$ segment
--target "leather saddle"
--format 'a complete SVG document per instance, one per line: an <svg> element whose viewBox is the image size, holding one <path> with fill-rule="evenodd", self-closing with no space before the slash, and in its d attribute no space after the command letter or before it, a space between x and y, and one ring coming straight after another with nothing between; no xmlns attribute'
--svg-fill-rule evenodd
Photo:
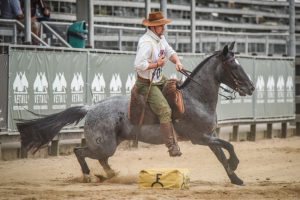
<svg viewBox="0 0 300 200"><path fill-rule="evenodd" d="M160 123L158 118L153 112L150 107L148 103L145 103L145 96L139 94L136 87L135 84L131 91L131 98L129 106L129 111L128 113L130 121L133 125L138 125L139 123L143 108L145 105L145 110L143 124L146 125L152 124L156 124ZM185 111L182 93L177 87L178 87L179 81L175 79L169 79L165 85L165 86L162 91L162 92L169 104L172 110L172 120L180 119L184 113Z"/></svg>

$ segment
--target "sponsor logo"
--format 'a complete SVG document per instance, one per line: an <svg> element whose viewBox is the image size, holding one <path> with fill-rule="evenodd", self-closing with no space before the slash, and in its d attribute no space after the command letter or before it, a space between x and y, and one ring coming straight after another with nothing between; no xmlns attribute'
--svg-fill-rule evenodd
<svg viewBox="0 0 300 200"><path fill-rule="evenodd" d="M81 72L77 73L75 73L71 82L71 106L76 106L85 104L84 103L84 92L83 94L84 83Z"/></svg>
<svg viewBox="0 0 300 200"><path fill-rule="evenodd" d="M260 75L257 77L256 86L257 96L257 100L256 100L258 104L263 103L265 102L264 98L265 88L265 84L264 79L262 75Z"/></svg>
<svg viewBox="0 0 300 200"><path fill-rule="evenodd" d="M251 96L247 96L249 95L242 97L244 103L252 103L252 101L253 97ZM252 81L252 79L250 75L248 74L247 74L249 79Z"/></svg>
<svg viewBox="0 0 300 200"><path fill-rule="evenodd" d="M66 92L67 84L64 74L65 73L56 73L55 78L52 84L53 94L53 102L52 109L64 109L66 108L67 96Z"/></svg>
<svg viewBox="0 0 300 200"><path fill-rule="evenodd" d="M14 93L13 97L13 101L14 107L13 105L13 110L21 110L28 109L28 103L29 99L28 90L28 81L25 72L17 72L13 84L13 93Z"/></svg>
<svg viewBox="0 0 300 200"><path fill-rule="evenodd" d="M38 73L37 73L33 86L34 98L34 102L33 109L36 110L47 110L48 108L48 98L49 100L48 91L48 82L46 77L45 72L40 72Z"/></svg>
<svg viewBox="0 0 300 200"><path fill-rule="evenodd" d="M288 76L287 78L286 85L286 101L291 103L294 102L294 84L292 76Z"/></svg>
<svg viewBox="0 0 300 200"><path fill-rule="evenodd" d="M268 78L267 85L267 103L274 103L275 101L275 83L274 78L273 76L269 76Z"/></svg>
<svg viewBox="0 0 300 200"><path fill-rule="evenodd" d="M131 94L131 90L134 85L136 81L135 75L133 73L129 73L131 74L128 74L127 80L125 86L126 91L126 95L130 95Z"/></svg>
<svg viewBox="0 0 300 200"><path fill-rule="evenodd" d="M180 80L182 83L185 81L187 77L183 75L182 76Z"/></svg>
<svg viewBox="0 0 300 200"><path fill-rule="evenodd" d="M95 74L95 75L91 85L92 95L92 99L93 103L95 103L104 99L105 98L106 98L105 92L105 88L106 86L105 81L103 75L103 73L99 73Z"/></svg>
<svg viewBox="0 0 300 200"><path fill-rule="evenodd" d="M0 109L0 122L4 121L4 119L5 118L1 117L2 113L2 109Z"/></svg>
<svg viewBox="0 0 300 200"><path fill-rule="evenodd" d="M176 73L172 73L170 76L170 79L178 79L177 76L177 74Z"/></svg>
<svg viewBox="0 0 300 200"><path fill-rule="evenodd" d="M114 75L113 73L110 83L110 96L117 96L121 95L122 81L121 83L120 75L116 73Z"/></svg>
<svg viewBox="0 0 300 200"><path fill-rule="evenodd" d="M285 86L284 77L281 75L280 77L279 75L276 86L277 90L277 97L276 101L279 103L281 103L285 102Z"/></svg>

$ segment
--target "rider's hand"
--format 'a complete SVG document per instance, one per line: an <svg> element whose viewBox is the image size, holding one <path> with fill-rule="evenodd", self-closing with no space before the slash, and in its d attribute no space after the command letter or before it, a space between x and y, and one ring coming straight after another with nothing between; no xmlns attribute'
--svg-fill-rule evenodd
<svg viewBox="0 0 300 200"><path fill-rule="evenodd" d="M183 65L179 62L180 63L176 63L176 70L179 71L180 71L184 68Z"/></svg>
<svg viewBox="0 0 300 200"><path fill-rule="evenodd" d="M158 63L158 67L163 67L165 65L166 61L165 60L165 56L160 56L157 62Z"/></svg>

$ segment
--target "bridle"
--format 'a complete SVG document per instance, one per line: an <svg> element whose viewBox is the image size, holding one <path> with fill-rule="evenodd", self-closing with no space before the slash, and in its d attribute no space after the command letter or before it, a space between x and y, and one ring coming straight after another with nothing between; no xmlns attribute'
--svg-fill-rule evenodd
<svg viewBox="0 0 300 200"><path fill-rule="evenodd" d="M236 98L235 93L240 91L240 81L237 79L235 74L233 73L232 72L229 68L229 63L236 59L234 56L230 58L225 60L226 61L221 62L224 64L222 66L227 74L231 77L231 81L232 79L234 83L234 90L230 93L234 93L234 97Z"/></svg>
<svg viewBox="0 0 300 200"><path fill-rule="evenodd" d="M229 63L236 59L234 58L236 57L232 57L222 62L222 66L224 69L226 71L233 81L235 85L235 90L230 90L220 85L220 88L225 92L230 94L228 95L226 95L219 93L218 94L223 97L227 100L232 100L236 98L236 91L239 91L239 86L240 86L239 82L235 76L229 69ZM195 83L199 85L202 85L194 79L192 78L191 74L192 72L188 70L184 69L180 69L179 72Z"/></svg>

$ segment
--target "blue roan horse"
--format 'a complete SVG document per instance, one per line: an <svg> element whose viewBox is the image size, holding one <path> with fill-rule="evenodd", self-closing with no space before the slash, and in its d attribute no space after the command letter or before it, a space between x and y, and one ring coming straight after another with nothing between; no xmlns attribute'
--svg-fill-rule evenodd
<svg viewBox="0 0 300 200"><path fill-rule="evenodd" d="M210 148L224 167L229 178L233 184L242 185L243 181L234 173L238 165L239 161L235 153L233 146L228 142L215 137L215 129L217 122L216 106L217 106L219 86L222 83L228 86L243 96L252 94L254 90L253 84L237 60L236 60L232 51L234 44L233 42L228 48L227 44L222 51L219 51L207 58L198 65L191 74L191 77L194 81L188 78L180 87L184 98L185 112L182 118L178 121L174 123L174 127L179 136L185 140L189 140L194 144L205 145ZM17 127L20 133L22 146L29 150L36 151L42 147L47 145L60 131L64 126L78 122L85 117L84 132L86 140L86 147L80 147L73 149L81 166L84 176L88 178L90 171L85 160L86 157L99 160L106 173L108 178L115 176L115 172L110 167L108 163L109 157L113 156L117 147L123 140L135 140L134 126L130 122L128 118L128 110L129 98L126 96L120 96L105 99L91 106L72 107L58 113L31 120L19 120ZM159 130L159 124L145 125L141 128L138 139L143 142L155 144L163 144L163 137ZM226 158L223 148L229 152L229 158Z"/></svg>

